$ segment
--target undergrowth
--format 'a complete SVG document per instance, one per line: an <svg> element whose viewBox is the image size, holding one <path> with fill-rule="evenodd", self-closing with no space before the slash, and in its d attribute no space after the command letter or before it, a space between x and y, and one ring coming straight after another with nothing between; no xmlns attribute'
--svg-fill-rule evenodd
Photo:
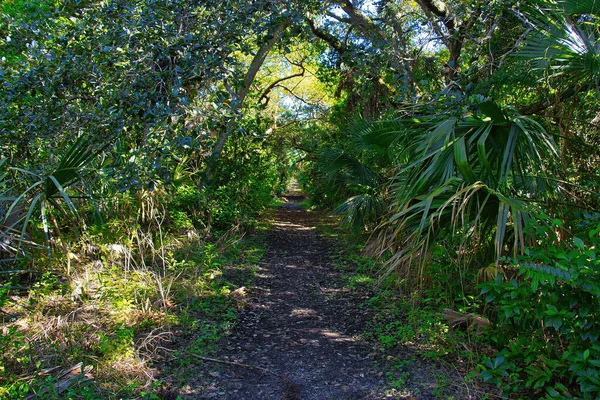
<svg viewBox="0 0 600 400"><path fill-rule="evenodd" d="M586 214L576 226L568 227L570 239L560 238L567 229L559 219L552 220L542 215L538 224L530 227L542 240L526 249L523 255L503 258L498 266L493 265L477 270L458 269L461 253L455 259L440 246L427 267L425 285L410 288L392 276L383 278L378 274L382 268L368 258L360 255L363 242L330 227L323 228L321 232L344 242L344 251L340 251L338 265L345 273L346 287L351 290L366 290L371 294L364 305L373 311L374 319L365 336L378 345L380 357L391 361L386 376L393 388L401 389L410 378L407 366L419 359L433 361L448 373L438 373L438 387L434 390L439 398L453 398L456 388L460 387L473 398L498 397L520 399L536 398L545 399L571 398L596 399L600 390L600 356L598 314L600 303L598 248L600 244L600 217Z"/></svg>
<svg viewBox="0 0 600 400"><path fill-rule="evenodd" d="M185 382L188 378L186 368L192 361L188 353L209 354L219 340L235 322L238 308L243 304L243 291L238 290L251 278L256 264L263 254L264 244L260 234L246 240L242 231L233 229L202 238L192 224L181 224L182 214L172 224L162 209L143 220L112 221L79 237L56 238L69 251L65 253L56 252L52 265L41 266L44 254L33 254L37 269L23 268L0 288L0 398L13 400L29 398L50 399L66 398L79 399L157 398L165 389L162 377L167 363L174 381ZM231 270L236 271L235 279L230 279ZM265 227L257 224L254 229L261 230Z"/></svg>
<svg viewBox="0 0 600 400"><path fill-rule="evenodd" d="M537 234L548 241L529 248L523 256L507 259L495 279L480 285L482 296L486 303L493 325L486 335L497 350L496 354L485 359L479 367L484 379L501 387L505 395L512 397L530 397L550 399L567 398L597 399L600 395L600 319L598 313L600 309L600 260L597 254L600 243L600 216L587 215L577 228L577 235L568 240L559 240L558 233L563 227L562 221L554 218L549 225L537 226Z"/></svg>
<svg viewBox="0 0 600 400"><path fill-rule="evenodd" d="M371 309L373 319L365 329L364 337L375 345L377 358L384 361L386 366L385 378L392 389L391 395L413 395L405 391L410 386L414 388L423 384L422 376L414 375L415 370L430 374L437 383L433 391L436 397L442 399L458 399L467 394L475 398L485 398L494 391L484 383L477 371L478 365L486 355L492 354L491 348L483 343L476 331L466 326L453 326L444 316L444 310L448 305L443 296L435 290L407 290L393 277L381 278L382 265L365 254L365 238L331 225L320 226L321 234L335 239L340 243L340 250L337 254L337 268L343 271L346 289L368 293L367 299L362 306Z"/></svg>

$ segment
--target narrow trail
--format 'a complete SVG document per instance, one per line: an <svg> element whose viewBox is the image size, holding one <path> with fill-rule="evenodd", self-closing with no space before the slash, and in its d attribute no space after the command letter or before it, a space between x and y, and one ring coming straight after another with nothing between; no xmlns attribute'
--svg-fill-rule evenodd
<svg viewBox="0 0 600 400"><path fill-rule="evenodd" d="M369 311L360 306L363 301L358 294L345 289L341 273L334 268L332 243L320 236L316 228L319 217L302 209L299 203L301 197L287 196L287 202L276 211L272 230L269 235L267 252L259 266L253 286L249 291L249 299L233 332L228 336L214 357L227 362L258 366L273 372L208 362L205 366L205 377L198 380L202 387L192 398L209 399L280 399L295 400L415 398L409 395L390 395L382 366L375 361L372 348L359 338L369 318ZM419 400L435 397L418 395Z"/></svg>

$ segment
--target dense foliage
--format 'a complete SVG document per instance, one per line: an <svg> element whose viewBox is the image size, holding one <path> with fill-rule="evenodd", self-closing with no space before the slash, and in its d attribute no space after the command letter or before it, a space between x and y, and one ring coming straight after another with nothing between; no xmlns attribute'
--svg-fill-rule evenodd
<svg viewBox="0 0 600 400"><path fill-rule="evenodd" d="M376 94L388 103L368 101L354 109L359 93L367 100L372 92L346 86L345 117L336 109L329 120L338 131L324 133L313 161L305 167L305 184L315 203L330 207L343 215L354 229L371 231L370 250L384 262L383 273L405 288L419 287L423 297L443 299L440 308L456 307L460 312L443 312L451 325L469 321L485 321L487 332L477 339L497 349L499 355L480 361L481 378L501 386L507 396L594 398L598 396L597 361L593 353L599 342L593 311L599 308L596 256L597 240L598 108L597 85L600 72L596 22L599 15L595 2L532 2L519 8L509 2L432 3L418 0L421 21L443 39L434 46L425 46L414 37L406 42L405 59L410 58L402 83L385 78L392 65L374 67L379 59L364 59L365 75L377 73L379 81L394 89ZM399 31L392 18L419 15L401 12L389 17L391 2L382 2L371 22L380 34L393 35ZM342 5L350 20L337 19L352 25L353 11ZM361 39L377 43L365 30ZM478 11L485 12L484 18L475 21ZM356 57L349 68L358 70ZM439 69L425 68L427 62ZM405 2L393 6L407 7Z"/></svg>
<svg viewBox="0 0 600 400"><path fill-rule="evenodd" d="M597 253L599 241L600 83L600 8L594 0L492 0L271 1L137 0L91 2L75 0L7 0L0 8L0 307L22 304L26 295L40 304L30 315L3 313L0 386L14 398L24 397L31 387L19 384L45 365L42 357L26 361L25 333L40 334L32 322L50 306L41 299L69 291L73 301L111 301L115 310L136 308L151 315L151 304L163 304L157 325L194 324L168 311L169 287L179 281L175 296L191 314L229 309L221 295L230 288L215 277L223 246L256 226L256 218L295 177L313 205L334 211L351 230L367 234L369 254L382 263L381 274L387 284L412 296L437 297L440 308L453 308L489 322L475 341L488 349L477 356L480 378L500 386L507 396L597 398L600 394L597 312L600 308ZM107 328L118 341L100 340L83 349L104 358L97 367L114 364L118 348L132 351L132 336L153 324L107 318ZM219 331L231 319L214 316L209 323L192 329ZM102 282L135 279L129 288ZM77 353L60 361L65 364L82 361ZM88 278L93 270L99 281Z"/></svg>
<svg viewBox="0 0 600 400"><path fill-rule="evenodd" d="M492 304L495 322L502 330L496 330L490 333L490 338L501 351L494 357L483 362L483 376L486 380L500 384L506 379L506 394L514 392L533 393L540 397L562 398L576 392L583 398L596 398L600 389L598 356L600 349L598 342L600 331L598 312L600 288L598 284L598 261L596 253L598 242L598 225L587 230L586 244L580 237L574 237L573 246L556 245L531 247L525 255L512 260L504 275L499 275L492 281L480 285L486 302ZM538 233L548 237L553 235L547 228Z"/></svg>

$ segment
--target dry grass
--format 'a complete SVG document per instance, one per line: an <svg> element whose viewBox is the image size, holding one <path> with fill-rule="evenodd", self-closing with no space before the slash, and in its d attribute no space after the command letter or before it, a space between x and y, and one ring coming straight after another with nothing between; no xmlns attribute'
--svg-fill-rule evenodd
<svg viewBox="0 0 600 400"><path fill-rule="evenodd" d="M199 235L167 236L154 226L151 231L134 230L129 239L105 245L73 244L71 250L76 249L60 269L62 273L48 274L36 283L31 290L13 295L2 307L0 331L0 398L21 398L16 389L20 385L39 386L47 375L58 377L59 373L81 362L85 365L93 365L93 385L100 398L110 398L123 393L124 388L135 388L128 396L136 397L135 393L148 388L157 378L156 361L166 358L173 351L174 327L180 325L180 313L189 309L191 301L214 295L215 286L212 282L221 278L220 263L212 265L229 247L239 242L239 232L231 230L213 246L207 246L198 239ZM161 225L158 217L150 213L156 224ZM48 397L51 390L45 389Z"/></svg>

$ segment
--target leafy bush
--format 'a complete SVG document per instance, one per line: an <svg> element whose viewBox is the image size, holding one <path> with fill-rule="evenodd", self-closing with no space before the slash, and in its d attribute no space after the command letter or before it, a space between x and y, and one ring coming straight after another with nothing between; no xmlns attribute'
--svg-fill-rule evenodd
<svg viewBox="0 0 600 400"><path fill-rule="evenodd" d="M600 223L589 229L587 243L575 236L570 246L557 241L549 227L540 229L553 244L539 246L528 250L524 256L511 260L504 276L498 275L495 280L481 285L481 293L492 306L495 327L489 337L501 351L494 357L486 359L481 366L483 379L503 386L506 394L519 392L540 398L580 397L586 399L597 399L600 395L600 281L600 259L596 253L600 243ZM510 270L517 273L508 279ZM554 220L555 228L561 221Z"/></svg>
<svg viewBox="0 0 600 400"><path fill-rule="evenodd" d="M207 208L206 199L202 192L197 187L190 185L181 185L175 188L174 194L170 206L171 208L170 213L171 221L177 228L184 229L190 229L194 227L200 228L208 222L205 208Z"/></svg>
<svg viewBox="0 0 600 400"><path fill-rule="evenodd" d="M232 141L227 148L228 152L222 156L221 163L212 180L210 187L207 187L206 196L210 201L211 223L218 230L227 229L233 225L251 226L256 215L272 203L274 195L279 189L278 185L285 183L279 181L280 171L285 168L287 160L279 156L271 149L260 149L260 143L247 137L239 137Z"/></svg>

